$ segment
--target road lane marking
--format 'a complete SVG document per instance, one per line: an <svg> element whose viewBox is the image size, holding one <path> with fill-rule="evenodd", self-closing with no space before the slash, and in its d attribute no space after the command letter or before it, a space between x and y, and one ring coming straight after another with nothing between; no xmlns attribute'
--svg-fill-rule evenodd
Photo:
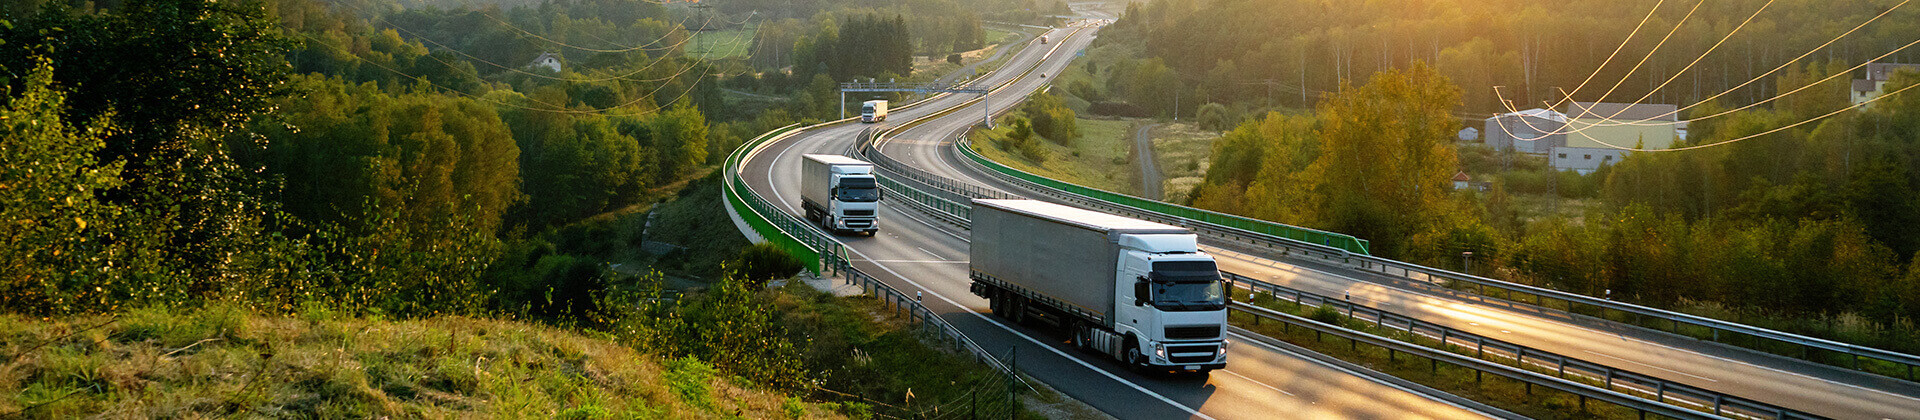
<svg viewBox="0 0 1920 420"><path fill-rule="evenodd" d="M875 263L876 266L898 278L932 294L963 312L979 318L1056 355L1124 385L1196 417L1212 420L1218 420L1211 416L1201 413L1196 409L1175 401L1170 398L1093 365L1012 328L953 300L896 271L882 263ZM845 248L864 259L873 260L855 247Z"/></svg>
<svg viewBox="0 0 1920 420"><path fill-rule="evenodd" d="M1634 361L1618 357L1589 350L1582 350L1586 353L1617 360L1638 365L1682 375L1713 382L1720 382L1714 379L1702 376L1687 373Z"/></svg>
<svg viewBox="0 0 1920 420"><path fill-rule="evenodd" d="M933 255L933 259L939 259L939 261L947 261L947 257L942 257L937 253L933 253L933 251L928 251L923 247L914 247L914 249L919 249L923 253L927 253L927 255Z"/></svg>
<svg viewBox="0 0 1920 420"><path fill-rule="evenodd" d="M1411 394L1463 410L1490 418L1498 418L1496 416L1486 413L1434 396L1412 390L1368 375L1364 375L1341 366L1336 365L1286 349L1266 343L1260 340L1234 332L1228 332L1228 334L1242 339L1241 343L1249 343L1266 348L1277 353L1293 356L1298 359L1319 365L1359 378ZM1270 337L1264 337L1270 339L1275 339Z"/></svg>
<svg viewBox="0 0 1920 420"><path fill-rule="evenodd" d="M1240 374L1224 369L1220 369L1215 371L1225 373L1226 373L1269 389L1291 396L1298 396L1292 393Z"/></svg>
<svg viewBox="0 0 1920 420"><path fill-rule="evenodd" d="M1864 386L1852 384L1729 358L1708 354L1703 351L1681 348L1622 335L1616 335L1622 340L1684 353L1745 367L1787 375L1898 398L1902 400L1915 400L1919 398ZM1500 310L1492 306L1442 297L1428 293L1365 280L1302 265L1285 263L1291 267L1353 282L1375 285L1397 293L1402 293L1448 310L1463 313L1468 311L1449 307L1445 305L1460 305L1489 312L1494 315L1475 315L1478 316L1498 316L1517 312ZM1602 335L1616 336L1614 334L1553 320L1530 316L1526 317L1540 323L1561 326L1559 327ZM1239 255L1241 260L1254 259L1264 261L1278 261L1244 253L1224 249L1227 253ZM1736 348L1737 351L1757 352L1750 349ZM1797 360L1802 363L1813 363L1809 361ZM1482 297L1493 299L1490 295ZM1257 261L1246 261L1253 264ZM1220 250L1216 247L1207 247Z"/></svg>
<svg viewBox="0 0 1920 420"><path fill-rule="evenodd" d="M906 263L929 264L965 264L969 262L967 261L928 260L894 260L866 260L866 261L878 263Z"/></svg>

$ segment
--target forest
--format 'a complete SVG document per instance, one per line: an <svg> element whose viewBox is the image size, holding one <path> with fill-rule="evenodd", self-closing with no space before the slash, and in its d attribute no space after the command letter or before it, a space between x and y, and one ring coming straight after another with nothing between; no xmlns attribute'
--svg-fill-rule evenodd
<svg viewBox="0 0 1920 420"><path fill-rule="evenodd" d="M1473 252L1472 273L1910 352L1920 340L1920 230L1920 125L1920 97L1895 95L1861 109L1851 106L1847 84L1863 62L1920 62L1910 45L1920 11L1891 2L1570 2L1559 4L1449 1L1331 3L1303 1L1159 0L1136 4L1096 42L1096 56L1120 51L1124 57L1106 64L1106 86L1067 89L1103 94L1161 115L1187 115L1225 133L1191 205L1354 235L1373 241L1375 254L1456 270L1467 268L1461 252ZM1453 139L1456 131L1492 114L1567 97L1579 100L1678 104L1691 128L1679 151L1637 152L1592 174L1555 173L1541 162ZM1457 170L1495 176L1487 191L1453 191L1446 179ZM1598 203L1570 213L1527 211L1544 203ZM1293 20L1279 10L1312 10L1328 19ZM1163 93L1175 90L1192 99L1182 112ZM1890 92L1920 81L1907 73L1885 87Z"/></svg>
<svg viewBox="0 0 1920 420"><path fill-rule="evenodd" d="M766 281L798 271L801 265L773 247L749 247L739 238L680 238L691 247L672 263L618 270L614 255L666 235L627 225L646 226L653 207L687 193L718 203L713 167L744 139L785 125L835 116L835 83L857 77L910 76L913 56L982 47L981 16L1034 22L1025 2L834 5L814 1L742 12L641 0L499 1L472 7L445 1L189 0L55 1L11 3L0 14L0 307L0 313L39 318L110 316L152 308L235 307L269 316L325 312L378 320L461 316L534 321L601 336L668 358L697 357L724 372L785 393L825 384L869 395L891 395L895 378L874 368L840 369L855 344L912 351L911 339L864 330L854 339L830 330L851 321L781 318L784 310L827 311L821 297L787 298L765 290ZM742 57L702 59L686 46L704 31L745 30L725 43L763 45L782 26L807 36ZM743 96L722 86L740 81L783 81L759 95L775 97L765 109L736 106ZM935 19L903 19L922 10L964 10ZM713 215L711 211L671 210L683 218ZM803 348L814 336L842 341Z"/></svg>

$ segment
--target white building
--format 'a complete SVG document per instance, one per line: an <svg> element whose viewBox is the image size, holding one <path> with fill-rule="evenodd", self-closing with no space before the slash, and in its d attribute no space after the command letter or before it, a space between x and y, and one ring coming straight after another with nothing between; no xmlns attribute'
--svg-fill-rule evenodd
<svg viewBox="0 0 1920 420"><path fill-rule="evenodd" d="M1856 79L1852 80L1851 99L1853 104L1860 105L1883 94L1885 85L1890 81L1895 74L1903 71L1912 72L1920 72L1920 64L1878 63L1869 63L1866 70L1866 79ZM1866 106L1871 107L1871 103Z"/></svg>
<svg viewBox="0 0 1920 420"><path fill-rule="evenodd" d="M535 68L544 68L556 73L560 72L562 68L559 55L551 52L544 52L527 66Z"/></svg>
<svg viewBox="0 0 1920 420"><path fill-rule="evenodd" d="M1479 130L1471 127L1467 127L1459 131L1457 137L1461 141L1474 141L1479 140L1480 136Z"/></svg>
<svg viewBox="0 0 1920 420"><path fill-rule="evenodd" d="M1565 128L1568 120L1565 114L1545 109L1536 108L1512 113L1498 115L1485 119L1485 129L1481 131L1487 145L1497 150L1512 150L1524 153L1539 155L1549 153L1551 148L1566 145Z"/></svg>

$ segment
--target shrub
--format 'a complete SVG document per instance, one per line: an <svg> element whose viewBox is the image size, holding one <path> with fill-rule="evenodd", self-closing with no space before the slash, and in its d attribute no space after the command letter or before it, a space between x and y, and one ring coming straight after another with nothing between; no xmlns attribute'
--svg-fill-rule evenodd
<svg viewBox="0 0 1920 420"><path fill-rule="evenodd" d="M735 257L725 264L733 277L745 281L749 289L760 289L770 280L789 277L803 268L803 262L771 243L760 243L746 247Z"/></svg>

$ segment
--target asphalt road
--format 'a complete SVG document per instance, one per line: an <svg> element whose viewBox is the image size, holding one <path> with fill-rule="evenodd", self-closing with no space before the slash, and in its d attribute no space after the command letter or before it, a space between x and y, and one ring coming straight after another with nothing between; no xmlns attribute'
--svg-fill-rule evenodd
<svg viewBox="0 0 1920 420"><path fill-rule="evenodd" d="M1568 356L1819 415L1841 419L1920 419L1920 384L1778 356L1531 307L1478 300L1349 269L1233 251L1216 245L1209 248L1228 271L1328 296L1351 295L1356 302L1462 330ZM936 134L965 127L966 122L944 120L917 127L880 146L881 152L926 171L956 181L1029 196L1028 192L974 172L953 150L950 142ZM979 112L959 112L977 117Z"/></svg>
<svg viewBox="0 0 1920 420"><path fill-rule="evenodd" d="M1135 132L1135 158L1139 164L1142 183L1142 197L1153 200L1163 200L1163 175L1158 168L1153 153L1151 130L1160 125L1156 123L1142 126Z"/></svg>
<svg viewBox="0 0 1920 420"><path fill-rule="evenodd" d="M988 315L987 301L969 294L966 270L967 232L935 221L903 204L882 203L880 234L873 237L842 237L857 267L906 292L926 291L926 304L985 348L998 352L1014 348L1019 369L1066 394L1120 418L1474 418L1486 414L1384 382L1241 337L1232 337L1228 368L1205 376L1144 376L1098 356L1080 353L1065 345L1065 337L1041 328L1011 325ZM846 153L859 131L870 126L853 123L812 129L764 147L746 160L743 176L749 187L790 213L800 215L797 178L801 153ZM1048 33L1054 43L1020 51L1002 68L1016 70L992 74L988 81L1005 80L1026 66L1046 59L1036 74L993 94L995 108L1009 107L1018 98L1046 83L1037 73L1056 73L1090 40L1093 29L1063 28ZM928 142L923 150L937 150L938 140L978 122L980 112L961 111L909 131L895 147L918 141ZM905 121L959 104L970 97L940 97L925 105L893 112L890 121ZM911 140L917 135L926 135L925 140Z"/></svg>

